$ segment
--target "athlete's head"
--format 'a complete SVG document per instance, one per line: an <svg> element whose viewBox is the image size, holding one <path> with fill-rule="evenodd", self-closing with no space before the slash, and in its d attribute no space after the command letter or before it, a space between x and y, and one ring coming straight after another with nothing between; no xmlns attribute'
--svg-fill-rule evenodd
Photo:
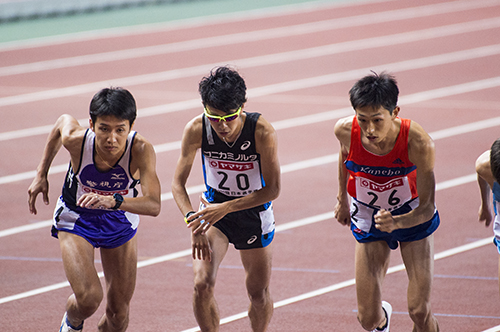
<svg viewBox="0 0 500 332"><path fill-rule="evenodd" d="M238 72L228 67L219 67L213 70L212 70L209 76L202 79L199 84L199 92L201 96L203 104L206 108L208 106L214 109L219 110L227 114L230 114L241 107L247 101L246 96L246 86L245 82Z"/></svg>
<svg viewBox="0 0 500 332"><path fill-rule="evenodd" d="M362 107L371 107L375 109L382 107L390 112L391 115L397 105L399 90L395 78L385 72L378 74L372 72L373 74L364 77L357 81L349 91L351 105L355 110Z"/></svg>
<svg viewBox="0 0 500 332"><path fill-rule="evenodd" d="M492 173L496 181L496 182L500 183L500 138L496 139L498 140L495 140L491 147L490 154L490 165Z"/></svg>
<svg viewBox="0 0 500 332"><path fill-rule="evenodd" d="M92 99L90 106L89 112L93 123L96 123L98 117L105 116L113 116L121 120L128 120L131 127L132 126L136 118L137 113L135 99L129 91L125 89L117 87L112 87L103 89L96 93Z"/></svg>

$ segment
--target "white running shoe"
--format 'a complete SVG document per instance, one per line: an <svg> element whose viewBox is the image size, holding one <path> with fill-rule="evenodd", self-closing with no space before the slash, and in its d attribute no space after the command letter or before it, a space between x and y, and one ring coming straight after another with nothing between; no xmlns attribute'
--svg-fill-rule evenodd
<svg viewBox="0 0 500 332"><path fill-rule="evenodd" d="M59 332L81 332L83 328L83 323L77 328L72 327L67 319L67 314L65 311L65 313L62 320L61 325Z"/></svg>
<svg viewBox="0 0 500 332"><path fill-rule="evenodd" d="M382 301L382 307L384 310L386 315L387 321L386 328L382 331L386 332L389 332L390 324L390 320L392 313L392 307L388 302L384 301Z"/></svg>

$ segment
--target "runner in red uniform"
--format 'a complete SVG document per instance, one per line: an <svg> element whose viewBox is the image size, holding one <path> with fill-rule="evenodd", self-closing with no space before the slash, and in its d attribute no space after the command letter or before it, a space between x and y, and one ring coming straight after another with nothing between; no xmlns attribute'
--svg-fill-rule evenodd
<svg viewBox="0 0 500 332"><path fill-rule="evenodd" d="M389 331L392 308L390 304L382 300L381 286L389 264L390 250L401 246L401 253L409 276L408 297L408 310L414 323L413 331L439 332L437 321L430 309L430 298L433 270L433 234L440 222L434 201L435 186L434 173L434 145L430 137L417 123L398 117L400 110L397 101L399 92L395 78L385 73L378 75L374 73L359 80L350 91L351 103L355 111L355 116L339 120L334 128L341 145L339 156L339 190L334 215L341 224L350 226L353 234L357 241L355 259L358 306L358 320L366 331Z"/></svg>

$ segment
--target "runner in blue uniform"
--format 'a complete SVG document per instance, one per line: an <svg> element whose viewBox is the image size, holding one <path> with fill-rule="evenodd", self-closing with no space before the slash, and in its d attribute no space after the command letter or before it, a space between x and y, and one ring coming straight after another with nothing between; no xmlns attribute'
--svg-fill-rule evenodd
<svg viewBox="0 0 500 332"><path fill-rule="evenodd" d="M161 210L160 185L156 172L156 156L152 145L142 136L131 130L136 117L136 106L134 98L127 90L118 88L100 90L91 100L89 128L82 127L74 117L66 114L59 117L48 138L35 178L28 190L30 212L36 214L36 199L38 194L42 193L45 204L49 204L48 193L48 174L51 163L62 146L68 150L71 159L62 192L55 209L52 235L59 239L65 272L74 293L68 298L60 332L83 330L83 321L95 312L103 299L103 290L94 263L94 248L100 248L102 264L106 282L106 311L98 325L98 331L125 331L128 325L129 305L135 286L137 262L137 242L135 236L139 221L139 214L157 216ZM137 185L140 179L142 196L138 196Z"/></svg>
<svg viewBox="0 0 500 332"><path fill-rule="evenodd" d="M277 155L277 138L274 128L258 113L247 113L243 111L246 100L246 87L243 78L233 69L221 66L200 81L199 88L205 113L196 117L187 124L183 134L181 152L172 184L172 193L191 231L194 280L193 310L201 331L218 331L219 321L218 307L214 297L214 287L219 266L228 250L229 243L239 250L246 276L246 286L250 300L249 317L253 331L265 331L272 316L273 305L269 290L272 258L272 242L274 235L274 218L271 201L278 197L280 189L280 168ZM195 212L186 189L186 185L196 153L201 148L204 177L207 190L202 194L199 211Z"/></svg>
<svg viewBox="0 0 500 332"><path fill-rule="evenodd" d="M481 203L478 214L479 221L484 222L486 227L489 227L493 220L493 227L494 237L493 241L500 255L500 215L499 217L500 208L500 139L497 139L492 145L490 150L485 151L476 161L477 180L480 190ZM500 257L499 255L498 274L500 277ZM500 280L499 282L499 290L500 288ZM491 198L491 192L493 197Z"/></svg>

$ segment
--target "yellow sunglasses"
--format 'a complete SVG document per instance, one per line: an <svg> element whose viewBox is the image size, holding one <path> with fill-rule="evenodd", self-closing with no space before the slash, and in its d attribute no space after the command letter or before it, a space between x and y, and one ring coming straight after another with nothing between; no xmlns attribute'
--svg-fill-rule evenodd
<svg viewBox="0 0 500 332"><path fill-rule="evenodd" d="M220 121L229 122L234 120L239 116L240 110L241 112L242 107L238 108L238 109L235 113L229 114L222 116L218 116L209 114L207 109L205 106L204 111L204 113L207 118L211 121L217 123L222 122Z"/></svg>

